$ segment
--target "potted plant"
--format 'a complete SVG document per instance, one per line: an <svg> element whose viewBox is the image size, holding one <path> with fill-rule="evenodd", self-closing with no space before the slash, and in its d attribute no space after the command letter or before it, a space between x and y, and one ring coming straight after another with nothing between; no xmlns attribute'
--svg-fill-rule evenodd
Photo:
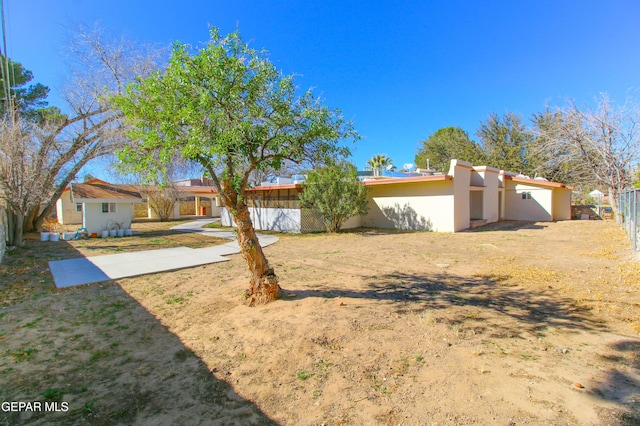
<svg viewBox="0 0 640 426"><path fill-rule="evenodd" d="M132 236L132 233L131 224L127 224L129 225L125 225L124 231L124 235L127 236Z"/></svg>
<svg viewBox="0 0 640 426"><path fill-rule="evenodd" d="M109 236L112 237L116 237L117 235L117 229L115 225L116 224L112 224L109 230Z"/></svg>
<svg viewBox="0 0 640 426"><path fill-rule="evenodd" d="M103 226L101 233L101 238L105 238L109 237L109 231L106 226Z"/></svg>
<svg viewBox="0 0 640 426"><path fill-rule="evenodd" d="M118 237L123 237L125 232L123 227L124 223L125 222L113 222L115 223L116 233Z"/></svg>

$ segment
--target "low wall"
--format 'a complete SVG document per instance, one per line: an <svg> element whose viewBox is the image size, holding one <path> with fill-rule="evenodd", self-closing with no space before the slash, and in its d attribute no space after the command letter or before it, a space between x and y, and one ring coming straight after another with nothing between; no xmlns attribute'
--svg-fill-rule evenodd
<svg viewBox="0 0 640 426"><path fill-rule="evenodd" d="M254 228L255 230L265 230L285 232L301 233L300 209L269 208L256 208L248 207ZM223 207L220 214L222 226L236 226L232 218L227 209Z"/></svg>

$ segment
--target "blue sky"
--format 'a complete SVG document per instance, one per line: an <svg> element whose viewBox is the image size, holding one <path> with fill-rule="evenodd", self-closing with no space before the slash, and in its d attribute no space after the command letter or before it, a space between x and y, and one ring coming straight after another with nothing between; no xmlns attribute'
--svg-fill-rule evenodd
<svg viewBox="0 0 640 426"><path fill-rule="evenodd" d="M4 0L9 56L34 72L35 80L56 89L65 76L64 53L64 27L74 22L93 24L98 19L107 30L139 41L169 45L175 40L196 45L208 39L208 25L218 26L224 34L237 28L254 47L269 50L271 59L285 73L298 73L297 84L303 89L313 87L329 106L342 109L346 117L352 119L363 138L354 148L352 160L362 169L373 154L387 153L398 167L413 160L421 141L444 126L461 126L475 139L476 128L491 113L515 112L528 119L533 113L542 111L546 105L562 105L570 97L580 105L591 103L597 94L604 91L621 104L629 91L640 88L640 0L580 1L470 1L256 1L74 0ZM51 104L58 104L57 97L51 96Z"/></svg>

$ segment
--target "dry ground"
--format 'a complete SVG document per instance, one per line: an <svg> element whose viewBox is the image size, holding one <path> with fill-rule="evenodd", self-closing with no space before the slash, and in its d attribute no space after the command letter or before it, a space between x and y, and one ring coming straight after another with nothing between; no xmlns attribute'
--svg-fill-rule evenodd
<svg viewBox="0 0 640 426"><path fill-rule="evenodd" d="M10 253L0 269L0 396L3 401L56 401L69 403L68 412L0 412L0 424L169 424L402 425L460 424L505 425L640 425L640 267L622 233L612 222L577 221L529 224L506 222L479 231L455 234L390 232L367 230L331 235L286 235L265 251L281 279L284 299L263 307L247 308L240 297L248 282L241 256L224 263L55 291L45 260L125 250L103 242L43 243L36 241ZM135 247L167 245L152 240L182 238L163 228L160 236L138 237Z"/></svg>

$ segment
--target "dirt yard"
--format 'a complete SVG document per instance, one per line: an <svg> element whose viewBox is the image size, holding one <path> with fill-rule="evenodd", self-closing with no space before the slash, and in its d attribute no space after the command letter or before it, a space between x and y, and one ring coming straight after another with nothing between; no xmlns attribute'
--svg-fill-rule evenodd
<svg viewBox="0 0 640 426"><path fill-rule="evenodd" d="M0 424L244 425L249 424L325 425L640 425L640 265L621 231L610 221L572 221L532 224L507 222L472 232L453 234L368 230L330 235L285 235L265 252L282 281L283 299L263 307L249 308L241 300L248 274L239 254L228 262L56 291L45 260L109 252L77 243L30 241L26 248L11 251L0 269L0 397L1 401L47 402L61 411L0 411Z"/></svg>

